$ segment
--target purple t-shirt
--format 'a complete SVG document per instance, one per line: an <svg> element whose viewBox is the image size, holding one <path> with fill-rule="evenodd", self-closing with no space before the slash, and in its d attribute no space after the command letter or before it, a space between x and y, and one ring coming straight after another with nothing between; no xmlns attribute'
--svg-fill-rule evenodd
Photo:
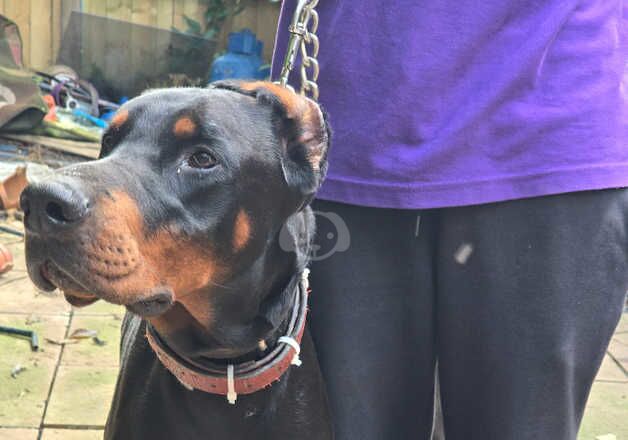
<svg viewBox="0 0 628 440"><path fill-rule="evenodd" d="M621 0L369 0L355 1L321 0L317 9L320 15L320 101L329 113L334 132L328 177L318 196L323 199L368 206L402 208L431 208L475 204L576 191L628 186L628 165L627 84L622 85L627 56ZM274 59L273 78L277 77L288 37L287 30L296 0L285 0L283 7ZM291 81L299 77L294 71Z"/></svg>

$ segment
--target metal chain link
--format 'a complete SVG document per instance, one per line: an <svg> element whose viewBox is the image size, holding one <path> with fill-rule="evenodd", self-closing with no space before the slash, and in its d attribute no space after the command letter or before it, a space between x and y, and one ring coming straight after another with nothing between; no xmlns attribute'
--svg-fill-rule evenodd
<svg viewBox="0 0 628 440"><path fill-rule="evenodd" d="M319 65L317 59L319 48L319 40L316 34L318 28L319 18L315 8L320 0L298 0L298 2L291 23L289 27L290 37L279 80L278 83L289 88L288 82L290 74L294 67L297 55L300 51L301 57L301 65L300 69L301 83L300 93L305 96L309 96L314 100L318 100L319 92L317 81L319 73Z"/></svg>

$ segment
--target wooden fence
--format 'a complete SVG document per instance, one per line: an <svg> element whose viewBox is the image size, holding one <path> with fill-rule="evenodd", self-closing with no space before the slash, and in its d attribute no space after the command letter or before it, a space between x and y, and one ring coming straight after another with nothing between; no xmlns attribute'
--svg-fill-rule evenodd
<svg viewBox="0 0 628 440"><path fill-rule="evenodd" d="M58 53L64 29L72 11L75 10L131 22L168 29L174 27L181 30L185 30L183 15L202 21L203 9L202 2L195 0L0 0L0 13L15 21L19 27L23 41L24 52L23 57L26 65L35 68L43 68L55 62ZM279 9L279 3L272 3L267 0L252 0L247 8L239 15L227 21L221 34L219 41L223 46L228 32L247 27L254 31L264 43L264 59L269 60L271 55Z"/></svg>

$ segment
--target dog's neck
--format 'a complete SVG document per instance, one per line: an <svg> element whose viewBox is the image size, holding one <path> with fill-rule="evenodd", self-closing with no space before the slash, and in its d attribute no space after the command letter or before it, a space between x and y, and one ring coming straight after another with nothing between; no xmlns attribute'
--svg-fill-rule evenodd
<svg viewBox="0 0 628 440"><path fill-rule="evenodd" d="M314 232L314 223L310 209L291 217L289 230L305 239L294 239L294 251L286 251L285 245L280 245L279 231L263 253L251 265L223 284L212 285L179 299L171 309L163 315L149 320L164 342L181 356L199 361L204 359L238 361L264 355L265 349L270 349L285 330L298 290L298 282L302 271L307 263L311 238Z"/></svg>

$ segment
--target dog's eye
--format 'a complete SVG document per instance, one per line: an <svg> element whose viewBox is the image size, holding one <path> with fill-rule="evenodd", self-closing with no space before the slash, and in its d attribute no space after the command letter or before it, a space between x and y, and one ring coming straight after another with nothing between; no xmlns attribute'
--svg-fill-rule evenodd
<svg viewBox="0 0 628 440"><path fill-rule="evenodd" d="M188 160L189 165L194 168L202 168L206 169L215 166L217 161L214 156L207 152L203 151L199 151L191 155Z"/></svg>

